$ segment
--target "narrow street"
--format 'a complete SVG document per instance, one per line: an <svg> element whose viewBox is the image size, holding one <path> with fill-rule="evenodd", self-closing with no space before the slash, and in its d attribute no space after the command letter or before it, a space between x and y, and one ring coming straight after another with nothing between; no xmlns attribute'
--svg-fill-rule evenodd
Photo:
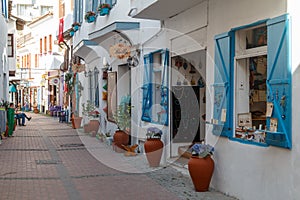
<svg viewBox="0 0 300 200"><path fill-rule="evenodd" d="M0 189L1 199L16 199L29 200L38 199L115 199L196 199L232 199L220 193L212 191L204 193L196 193L193 188L192 183L188 176L184 175L170 166L152 171L147 165L144 155L140 155L133 157L126 157L122 154L116 153L106 144L101 142L95 138L74 129L69 125L64 123L59 123L56 118L30 113L32 120L27 122L27 126L18 126L13 137L3 140L0 149L1 154L0 159L1 164L0 181Z"/></svg>

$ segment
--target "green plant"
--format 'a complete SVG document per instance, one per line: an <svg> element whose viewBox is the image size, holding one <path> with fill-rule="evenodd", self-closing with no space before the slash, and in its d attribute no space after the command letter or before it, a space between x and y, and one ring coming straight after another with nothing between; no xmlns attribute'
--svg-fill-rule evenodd
<svg viewBox="0 0 300 200"><path fill-rule="evenodd" d="M9 105L9 102L4 100L3 98L0 102L0 107L5 107L3 108L8 109Z"/></svg>
<svg viewBox="0 0 300 200"><path fill-rule="evenodd" d="M98 6L98 11L102 11L100 10L104 8L109 8L110 10L111 6L112 5L105 3L103 3Z"/></svg>
<svg viewBox="0 0 300 200"><path fill-rule="evenodd" d="M100 114L99 111L97 111L95 106L93 102L92 104L92 102L88 100L87 103L82 103L82 114L89 117L95 117L93 118L99 117Z"/></svg>
<svg viewBox="0 0 300 200"><path fill-rule="evenodd" d="M85 20L89 20L87 19L91 16L95 16L97 14L95 12L91 11L87 11L85 15Z"/></svg>
<svg viewBox="0 0 300 200"><path fill-rule="evenodd" d="M114 113L114 118L117 124L119 129L122 130L128 130L126 129L130 128L131 120L131 105L126 103L123 103L119 105L115 114Z"/></svg>
<svg viewBox="0 0 300 200"><path fill-rule="evenodd" d="M66 84L67 90L67 95L71 95L75 90L76 78L73 73L69 72L65 74L65 80L64 80ZM84 89L80 81L78 79L77 81L77 85L78 95L81 96L81 91Z"/></svg>
<svg viewBox="0 0 300 200"><path fill-rule="evenodd" d="M72 27L79 26L80 26L82 25L78 22L74 22L72 25Z"/></svg>

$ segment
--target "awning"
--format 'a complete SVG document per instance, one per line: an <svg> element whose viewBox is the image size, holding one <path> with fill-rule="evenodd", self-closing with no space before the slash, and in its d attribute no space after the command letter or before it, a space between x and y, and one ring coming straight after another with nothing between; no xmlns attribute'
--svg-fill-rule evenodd
<svg viewBox="0 0 300 200"><path fill-rule="evenodd" d="M82 39L82 41L78 43L78 45L74 47L73 51L74 55L78 56L84 59L89 53L95 50L96 47L97 49L98 44L92 41L84 39L83 41Z"/></svg>
<svg viewBox="0 0 300 200"><path fill-rule="evenodd" d="M99 30L93 32L89 34L89 39L99 44L105 40L111 37L116 34L118 34L125 39L130 42L131 41L126 35L122 33L123 31L134 30L138 30L140 27L140 23L138 22L115 22Z"/></svg>
<svg viewBox="0 0 300 200"><path fill-rule="evenodd" d="M17 90L14 84L11 84L9 87L9 92L17 92Z"/></svg>

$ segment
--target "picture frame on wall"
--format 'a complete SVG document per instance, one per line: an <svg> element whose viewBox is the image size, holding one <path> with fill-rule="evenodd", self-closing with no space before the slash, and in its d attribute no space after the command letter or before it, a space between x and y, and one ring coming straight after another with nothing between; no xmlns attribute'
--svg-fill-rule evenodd
<svg viewBox="0 0 300 200"><path fill-rule="evenodd" d="M107 76L107 117L108 121L115 122L114 115L117 109L117 72L109 72Z"/></svg>
<svg viewBox="0 0 300 200"><path fill-rule="evenodd" d="M270 118L270 131L273 132L277 132L278 120L277 118Z"/></svg>
<svg viewBox="0 0 300 200"><path fill-rule="evenodd" d="M252 127L252 117L251 113L239 113L238 116L238 126L243 127L253 128Z"/></svg>

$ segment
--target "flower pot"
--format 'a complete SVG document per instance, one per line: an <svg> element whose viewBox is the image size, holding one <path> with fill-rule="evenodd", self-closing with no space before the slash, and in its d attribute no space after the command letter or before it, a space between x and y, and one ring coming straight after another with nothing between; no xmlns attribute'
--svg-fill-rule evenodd
<svg viewBox="0 0 300 200"><path fill-rule="evenodd" d="M84 124L83 129L84 127L84 133L88 133L91 132L91 128L89 124L88 122L88 124Z"/></svg>
<svg viewBox="0 0 300 200"><path fill-rule="evenodd" d="M151 139L147 139L145 143L144 144L144 148L146 153L146 157L148 161L150 167L158 167L160 163L161 158L163 150L163 142L158 138L153 138Z"/></svg>
<svg viewBox="0 0 300 200"><path fill-rule="evenodd" d="M96 134L98 131L100 124L98 120L90 120L89 124L90 128L90 132L94 132Z"/></svg>
<svg viewBox="0 0 300 200"><path fill-rule="evenodd" d="M207 156L204 158L203 158L192 156L189 161L188 163L188 167L189 173L190 175L196 191L199 192L203 192L208 191L211 179L213 174L214 168L214 162L211 156Z"/></svg>
<svg viewBox="0 0 300 200"><path fill-rule="evenodd" d="M79 30L79 26L78 25L74 25L73 28L74 32L78 31Z"/></svg>
<svg viewBox="0 0 300 200"><path fill-rule="evenodd" d="M123 153L125 150L123 146L121 145L128 145L129 141L129 135L123 131L119 130L117 130L113 136L113 146L115 151L119 153Z"/></svg>
<svg viewBox="0 0 300 200"><path fill-rule="evenodd" d="M96 16L92 15L94 16L88 16L87 21L89 23L91 23L95 21L96 20Z"/></svg>
<svg viewBox="0 0 300 200"><path fill-rule="evenodd" d="M73 129L77 129L81 127L81 125L82 117L74 117L71 119L72 123L72 127Z"/></svg>
<svg viewBox="0 0 300 200"><path fill-rule="evenodd" d="M110 8L101 8L100 12L100 16L104 16L109 14Z"/></svg>

